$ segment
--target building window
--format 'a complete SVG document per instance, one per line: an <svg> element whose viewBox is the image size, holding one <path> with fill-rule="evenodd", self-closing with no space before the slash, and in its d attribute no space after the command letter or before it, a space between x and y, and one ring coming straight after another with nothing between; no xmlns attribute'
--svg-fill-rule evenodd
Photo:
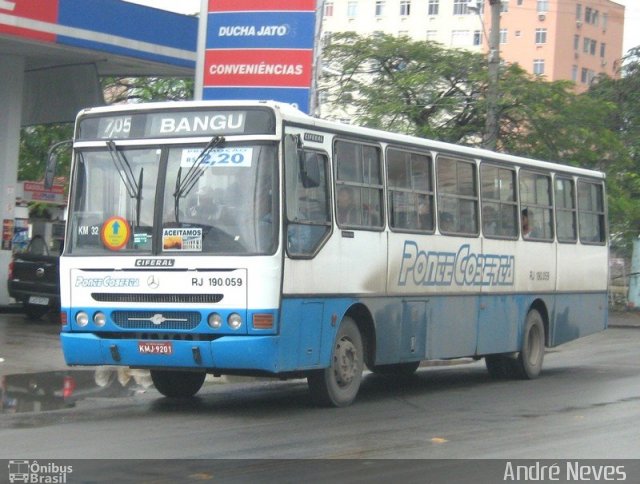
<svg viewBox="0 0 640 484"><path fill-rule="evenodd" d="M600 57L603 58L605 57L606 49L606 45L605 43L601 43L600 46Z"/></svg>
<svg viewBox="0 0 640 484"><path fill-rule="evenodd" d="M439 11L439 0L429 0L428 7L428 15L438 15Z"/></svg>
<svg viewBox="0 0 640 484"><path fill-rule="evenodd" d="M509 11L509 7L508 0L502 0L501 5L501 13L505 13Z"/></svg>
<svg viewBox="0 0 640 484"><path fill-rule="evenodd" d="M537 28L535 31L535 43L538 44L545 44L547 40L547 29L545 28Z"/></svg>
<svg viewBox="0 0 640 484"><path fill-rule="evenodd" d="M576 20L582 20L582 6L581 4L577 4L576 7Z"/></svg>
<svg viewBox="0 0 640 484"><path fill-rule="evenodd" d="M537 13L542 14L542 13L546 13L549 11L548 4L548 0L537 0Z"/></svg>
<svg viewBox="0 0 640 484"><path fill-rule="evenodd" d="M583 41L583 52L589 54L594 55L596 54L597 42L596 40L588 38L585 37Z"/></svg>
<svg viewBox="0 0 640 484"><path fill-rule="evenodd" d="M544 59L534 59L533 64L533 74L538 75L543 75L544 73L545 63Z"/></svg>
<svg viewBox="0 0 640 484"><path fill-rule="evenodd" d="M353 0L350 0L347 4L347 16L351 18L356 17L357 15L357 8L358 2Z"/></svg>
<svg viewBox="0 0 640 484"><path fill-rule="evenodd" d="M523 4L523 0L517 0L517 5L520 6Z"/></svg>
<svg viewBox="0 0 640 484"><path fill-rule="evenodd" d="M598 24L599 18L599 11L586 6L585 11L585 22L589 24L596 25Z"/></svg>
<svg viewBox="0 0 640 484"><path fill-rule="evenodd" d="M603 13L602 22L602 27L603 31L606 31L608 22L608 15L607 13Z"/></svg>
<svg viewBox="0 0 640 484"><path fill-rule="evenodd" d="M595 76L595 72L593 70L585 68L581 68L581 82L584 84L591 84Z"/></svg>
<svg viewBox="0 0 640 484"><path fill-rule="evenodd" d="M325 2L324 7L324 16L327 17L331 17L333 16L334 6L333 2Z"/></svg>
<svg viewBox="0 0 640 484"><path fill-rule="evenodd" d="M332 32L326 31L322 34L322 44L324 47L328 47L330 45L332 38Z"/></svg>
<svg viewBox="0 0 640 484"><path fill-rule="evenodd" d="M577 82L578 78L578 66L573 64L571 74L572 81Z"/></svg>
<svg viewBox="0 0 640 484"><path fill-rule="evenodd" d="M409 0L401 0L400 5L400 15L403 16L408 16L410 15L411 5L411 1Z"/></svg>
<svg viewBox="0 0 640 484"><path fill-rule="evenodd" d="M475 30L473 34L473 44L474 46L478 46L482 45L482 32L478 30Z"/></svg>
<svg viewBox="0 0 640 484"><path fill-rule="evenodd" d="M454 6L453 13L455 15L464 15L468 13L468 1L464 0L454 0L454 3L453 8Z"/></svg>
<svg viewBox="0 0 640 484"><path fill-rule="evenodd" d="M576 34L575 36L574 34L574 50L576 51L580 50L579 49L580 36Z"/></svg>
<svg viewBox="0 0 640 484"><path fill-rule="evenodd" d="M507 29L501 29L500 32L500 44L506 44L507 42Z"/></svg>
<svg viewBox="0 0 640 484"><path fill-rule="evenodd" d="M383 16L384 14L385 1L383 0L377 0L375 6L375 16L378 17Z"/></svg>

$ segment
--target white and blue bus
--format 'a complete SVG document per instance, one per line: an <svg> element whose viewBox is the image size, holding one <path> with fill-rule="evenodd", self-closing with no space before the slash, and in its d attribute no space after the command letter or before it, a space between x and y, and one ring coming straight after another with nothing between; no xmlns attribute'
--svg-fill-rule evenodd
<svg viewBox="0 0 640 484"><path fill-rule="evenodd" d="M346 406L356 397L365 367L374 372L411 374L424 359L483 358L492 377L536 378L541 371L545 349L607 328L608 250L604 176L599 172L315 119L287 105L270 102L213 102L207 101L102 107L84 110L78 115L75 132L65 248L61 258L62 348L69 365L122 365L148 369L159 392L170 397L190 397L200 390L206 374L266 375L281 378L306 377L313 400L320 404Z"/></svg>

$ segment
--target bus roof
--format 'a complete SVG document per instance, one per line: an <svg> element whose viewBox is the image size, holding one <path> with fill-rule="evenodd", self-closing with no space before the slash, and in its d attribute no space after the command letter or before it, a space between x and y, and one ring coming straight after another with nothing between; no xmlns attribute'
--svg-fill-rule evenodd
<svg viewBox="0 0 640 484"><path fill-rule="evenodd" d="M398 143L419 146L425 149L513 164L521 165L551 171L560 171L577 175L599 178L605 178L605 174L599 171L576 167L569 165L491 151L486 149L471 147L403 134L399 134L381 130L325 120L307 115L290 104L273 101L249 100L228 100L210 101L181 101L102 106L84 109L78 114L78 118L88 115L112 114L123 112L135 112L171 110L214 107L267 107L274 110L281 119L287 123L312 127L317 129L337 132L345 136L353 136L364 137L388 143Z"/></svg>

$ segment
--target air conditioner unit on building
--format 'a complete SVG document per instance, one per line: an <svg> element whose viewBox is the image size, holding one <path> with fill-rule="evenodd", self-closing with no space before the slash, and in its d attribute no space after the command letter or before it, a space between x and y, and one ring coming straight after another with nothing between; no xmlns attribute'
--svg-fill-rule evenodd
<svg viewBox="0 0 640 484"><path fill-rule="evenodd" d="M546 15L544 14L540 14L539 13L538 18L540 21L544 21L546 19Z"/></svg>
<svg viewBox="0 0 640 484"><path fill-rule="evenodd" d="M602 61L601 59L601 66L604 67L607 65L607 61L603 59Z"/></svg>
<svg viewBox="0 0 640 484"><path fill-rule="evenodd" d="M576 24L577 28L580 28L582 25L582 21L580 20L576 20Z"/></svg>
<svg viewBox="0 0 640 484"><path fill-rule="evenodd" d="M577 59L579 58L579 54L578 52L574 52L574 58Z"/></svg>

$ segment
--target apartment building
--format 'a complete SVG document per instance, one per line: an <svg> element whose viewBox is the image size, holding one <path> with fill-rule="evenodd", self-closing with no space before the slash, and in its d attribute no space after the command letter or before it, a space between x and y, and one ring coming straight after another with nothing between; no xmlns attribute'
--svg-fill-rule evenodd
<svg viewBox="0 0 640 484"><path fill-rule="evenodd" d="M585 90L596 75L602 72L615 77L622 54L624 6L610 0L503 0L500 26L501 58L508 62L517 63L531 73L545 76L549 80L574 80L578 91ZM352 31L362 35L380 32L397 35L407 35L415 40L436 41L448 47L462 48L486 53L490 22L489 0L325 0L324 5L322 30L325 37L334 32Z"/></svg>

